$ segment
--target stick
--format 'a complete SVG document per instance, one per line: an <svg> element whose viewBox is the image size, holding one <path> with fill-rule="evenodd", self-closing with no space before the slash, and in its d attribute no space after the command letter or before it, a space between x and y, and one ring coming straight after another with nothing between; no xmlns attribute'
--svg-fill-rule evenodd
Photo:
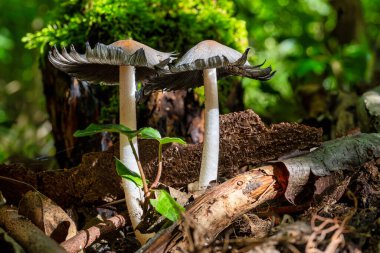
<svg viewBox="0 0 380 253"><path fill-rule="evenodd" d="M122 215L117 215L115 216L87 229L79 231L77 235L62 243L61 242L61 247L63 247L67 252L71 253L75 253L79 251L88 247L89 246L103 235L116 230L124 226L125 226L127 218Z"/></svg>

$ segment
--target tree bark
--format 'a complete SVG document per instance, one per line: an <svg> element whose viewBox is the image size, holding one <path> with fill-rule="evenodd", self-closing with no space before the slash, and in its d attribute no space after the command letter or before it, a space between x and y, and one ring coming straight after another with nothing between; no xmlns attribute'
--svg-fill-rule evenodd
<svg viewBox="0 0 380 253"><path fill-rule="evenodd" d="M41 65L42 78L47 110L52 127L52 132L56 150L56 159L61 168L70 168L79 163L83 154L93 151L98 151L101 149L100 136L84 138L79 140L73 137L73 133L79 129L83 129L88 126L91 122L95 122L99 119L101 103L108 97L100 93L86 82L82 82L70 77L64 73L53 67L45 56ZM97 97L103 97L102 101Z"/></svg>
<svg viewBox="0 0 380 253"><path fill-rule="evenodd" d="M364 35L364 31L365 29L363 13L361 2L360 0L330 0L331 6L335 9L337 16L337 21L336 26L332 33L333 36L337 38L338 42L342 45L350 43L354 41L359 41Z"/></svg>

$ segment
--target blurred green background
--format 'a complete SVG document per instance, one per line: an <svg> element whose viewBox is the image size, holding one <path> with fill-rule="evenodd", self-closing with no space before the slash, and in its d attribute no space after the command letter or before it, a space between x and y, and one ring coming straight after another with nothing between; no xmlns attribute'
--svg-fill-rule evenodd
<svg viewBox="0 0 380 253"><path fill-rule="evenodd" d="M48 23L48 11L54 6L54 2L47 0L31 0L26 1L10 0L10 1L0 1L0 162L9 158L17 160L21 157L35 158L44 155L54 155L54 149L53 140L50 134L50 124L47 118L41 81L38 65L38 51L25 49L25 45L21 40L24 35L28 32L34 32L43 28Z"/></svg>
<svg viewBox="0 0 380 253"><path fill-rule="evenodd" d="M207 1L194 0L182 1L158 0L143 1L79 0L50 1L45 0L11 1L0 1L0 161L15 160L19 157L34 158L55 155L54 144L50 134L51 128L45 108L45 102L38 65L40 55L50 46L57 44L65 47L71 43L83 43L90 37L102 36L101 32L95 35L87 28L95 25L105 33L110 33L115 37L120 37L120 31L138 29L137 34L145 34L153 30L164 37L150 37L153 47L161 41L172 41L173 45L167 51L191 47L190 43L207 38L211 35L241 51L248 45L254 49L253 62L258 63L267 60L266 64L271 65L277 72L272 80L264 83L247 79L242 80L244 92L243 99L246 108L251 108L268 122L290 121L307 123L312 122L334 121L334 99L342 92L360 94L366 90L378 85L378 81L380 66L378 61L380 41L380 0L299 0L295 1L285 0L265 1L261 0ZM121 20L127 22L131 27L118 27L114 24L122 24ZM174 22L165 22L168 17ZM180 27L181 33L175 34ZM139 26L133 27L134 21Z"/></svg>

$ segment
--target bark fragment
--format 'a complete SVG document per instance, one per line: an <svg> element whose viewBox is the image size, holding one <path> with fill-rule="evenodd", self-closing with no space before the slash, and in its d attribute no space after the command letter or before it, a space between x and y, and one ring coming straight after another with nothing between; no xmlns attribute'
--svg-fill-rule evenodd
<svg viewBox="0 0 380 253"><path fill-rule="evenodd" d="M266 166L239 175L209 190L188 207L186 213L176 229L170 229L158 236L158 240L153 240L153 242L142 248L139 252L176 252L191 251L200 252L211 243L218 234L232 223L238 217L250 210L269 200L275 199L279 195L283 194L286 186L280 183L286 175L286 173L273 166Z"/></svg>

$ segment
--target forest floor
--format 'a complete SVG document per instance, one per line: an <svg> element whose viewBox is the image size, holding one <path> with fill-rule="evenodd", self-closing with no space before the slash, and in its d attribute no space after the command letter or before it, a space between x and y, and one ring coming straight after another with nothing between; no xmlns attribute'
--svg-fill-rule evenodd
<svg viewBox="0 0 380 253"><path fill-rule="evenodd" d="M344 147L346 151L324 151L323 155L334 155L321 161L328 168L330 161L334 166L326 176L318 176L311 167L312 173L307 172L306 181L299 177L303 172L294 170L290 161L295 157L310 157L310 149L321 145L321 131L315 128L294 124L283 123L266 127L253 112L247 111L221 116L221 134L220 183L198 197L189 195L185 201L187 209L180 222L164 230L142 249L133 234L123 202L114 202L123 198L120 181L115 171L114 158L118 153L117 148L85 155L81 164L74 168L66 170L44 171L44 168L29 164L0 164L0 190L2 194L0 205L0 252L52 252L50 247L67 246L67 239L76 235L78 231L85 231L89 244L85 252L148 252L269 252L380 252L380 161L377 146L365 146L362 153L356 148L350 148L343 142L331 142L332 147ZM197 169L200 163L201 145L177 146L165 147L164 156L164 172L161 183L185 191L187 185L197 179ZM148 178L152 178L157 164L155 157L157 147L146 141L139 144L143 162ZM29 231L35 235L39 233L23 224L25 215L44 233L32 242ZM212 220L224 208L225 213L208 225L208 220ZM232 198L228 205L223 202L218 206L222 198ZM355 154L351 161L348 155L351 151ZM238 203L238 199L244 199L245 203ZM369 136L376 142L377 136ZM50 248L44 251L37 247ZM242 192L241 196L235 193Z"/></svg>

